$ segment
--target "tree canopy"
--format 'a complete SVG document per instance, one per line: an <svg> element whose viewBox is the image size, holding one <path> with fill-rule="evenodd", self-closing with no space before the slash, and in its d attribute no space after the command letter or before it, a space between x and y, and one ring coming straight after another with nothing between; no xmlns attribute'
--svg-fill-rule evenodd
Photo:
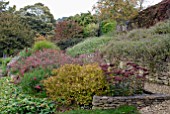
<svg viewBox="0 0 170 114"><path fill-rule="evenodd" d="M94 7L95 12L96 10L96 14L100 17L98 18L102 20L104 19L111 18L117 21L118 22L131 19L133 17L137 15L138 11L142 6L144 0L98 0L97 4Z"/></svg>
<svg viewBox="0 0 170 114"><path fill-rule="evenodd" d="M22 22L21 18L17 16L12 13L6 12L2 12L4 13L0 13L0 57L4 53L8 55L15 54L20 50L26 47L28 47L32 45L34 40L34 32L30 29L28 25L23 22Z"/></svg>
<svg viewBox="0 0 170 114"><path fill-rule="evenodd" d="M0 13L8 11L11 12L15 11L16 6L11 7L7 6L9 5L9 2L5 2L4 0L0 0Z"/></svg>
<svg viewBox="0 0 170 114"><path fill-rule="evenodd" d="M41 3L37 3L33 5L24 6L26 7L20 9L17 13L18 14L28 23L30 27L38 33L38 34L46 36L47 34L47 36L52 35L54 35L55 24L55 20L53 15L50 13L50 9L46 6L43 6L45 5Z"/></svg>

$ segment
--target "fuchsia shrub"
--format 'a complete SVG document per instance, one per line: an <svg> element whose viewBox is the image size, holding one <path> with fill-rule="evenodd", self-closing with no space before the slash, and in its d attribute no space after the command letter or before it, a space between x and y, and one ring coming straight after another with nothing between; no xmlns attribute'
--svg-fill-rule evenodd
<svg viewBox="0 0 170 114"><path fill-rule="evenodd" d="M121 68L113 64L106 64L100 65L102 69L106 76L106 79L110 86L110 94L113 96L123 96L139 94L143 93L144 87L144 82L146 78L146 75L148 75L148 70L145 68L138 65L134 63L128 62Z"/></svg>

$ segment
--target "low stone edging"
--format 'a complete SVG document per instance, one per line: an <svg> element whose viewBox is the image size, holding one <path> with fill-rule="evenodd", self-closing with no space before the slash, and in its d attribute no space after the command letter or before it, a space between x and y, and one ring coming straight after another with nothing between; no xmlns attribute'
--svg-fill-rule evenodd
<svg viewBox="0 0 170 114"><path fill-rule="evenodd" d="M93 98L92 105L93 105L92 109L113 109L123 105L132 105L138 108L138 109L148 106L155 104L158 104L166 100L170 100L170 95L160 94L142 94L144 95L128 96L118 97L102 96L94 96Z"/></svg>

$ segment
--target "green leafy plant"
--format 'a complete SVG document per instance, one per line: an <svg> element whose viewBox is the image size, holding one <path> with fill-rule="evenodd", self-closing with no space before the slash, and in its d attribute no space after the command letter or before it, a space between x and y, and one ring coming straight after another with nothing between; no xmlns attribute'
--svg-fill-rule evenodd
<svg viewBox="0 0 170 114"><path fill-rule="evenodd" d="M35 42L35 44L33 46L33 50L36 51L46 49L55 49L59 50L59 49L54 43L44 40L45 41L41 41Z"/></svg>
<svg viewBox="0 0 170 114"><path fill-rule="evenodd" d="M10 57L6 57L8 58L1 58L0 61L0 68L2 69L2 73L3 75L7 75L7 65L10 61L12 58Z"/></svg>
<svg viewBox="0 0 170 114"><path fill-rule="evenodd" d="M68 105L69 104L88 105L89 105L92 103L92 99L93 95L101 95L106 94L108 87L104 78L104 77L103 73L101 69L97 64L85 65L84 66L76 65L71 64L71 65L66 64L58 69L54 70L53 72L54 76L50 77L44 81L43 85L44 85L48 95L49 95L50 98L59 102L61 102Z"/></svg>
<svg viewBox="0 0 170 114"><path fill-rule="evenodd" d="M30 48L27 48L23 49L21 52L20 50L19 56L22 57L26 58L27 57L31 56L31 55L33 52L34 51Z"/></svg>
<svg viewBox="0 0 170 114"><path fill-rule="evenodd" d="M22 114L26 113L33 114L44 114L48 113L49 114L53 114L56 110L56 105L51 101L45 98L35 98L30 96L26 94L23 94L22 89L18 86L11 83L10 82L10 78L4 77L5 78L0 78L0 113L3 114L12 114L17 113Z"/></svg>
<svg viewBox="0 0 170 114"><path fill-rule="evenodd" d="M105 34L109 32L115 31L116 29L116 21L112 21L106 20L107 21L103 21L101 24L101 29L103 34Z"/></svg>
<svg viewBox="0 0 170 114"><path fill-rule="evenodd" d="M85 34L82 36L87 37L94 37L98 35L99 25L94 23L90 23L92 24L88 24L83 30L83 34Z"/></svg>
<svg viewBox="0 0 170 114"><path fill-rule="evenodd" d="M34 94L44 97L46 96L44 91L43 86L41 82L43 80L47 78L47 76L48 78L50 74L50 70L46 69L38 68L40 69L35 69L32 71L24 74L24 75L21 79L20 85L24 92L29 94L36 95Z"/></svg>

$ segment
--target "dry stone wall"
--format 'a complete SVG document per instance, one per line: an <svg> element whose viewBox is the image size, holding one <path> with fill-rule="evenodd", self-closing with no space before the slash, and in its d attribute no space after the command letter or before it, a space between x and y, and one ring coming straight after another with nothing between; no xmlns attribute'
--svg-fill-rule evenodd
<svg viewBox="0 0 170 114"><path fill-rule="evenodd" d="M123 105L132 105L137 107L138 109L148 106L155 104L158 104L166 100L170 100L170 95L158 94L145 94L141 95L133 96L121 97L117 97L101 96L94 96L93 99L92 103L93 105L92 109L113 109Z"/></svg>

